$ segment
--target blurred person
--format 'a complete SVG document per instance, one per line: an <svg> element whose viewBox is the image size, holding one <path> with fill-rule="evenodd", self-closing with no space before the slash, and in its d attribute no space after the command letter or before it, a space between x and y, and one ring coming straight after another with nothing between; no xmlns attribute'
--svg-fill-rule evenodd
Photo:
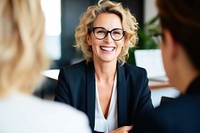
<svg viewBox="0 0 200 133"><path fill-rule="evenodd" d="M129 9L123 7L121 3L113 2L106 0L100 0L97 5L89 6L85 13L80 17L80 22L76 29L75 36L77 44L76 46L82 50L85 60L73 65L61 68L55 96L55 101L57 101L68 104L84 112L88 117L90 122L90 126L93 132L107 132L112 133L128 132L131 130L134 119L137 115L153 108L150 91L148 87L148 82L146 70L126 63L129 48L134 47L137 42L137 34L138 24L134 16L130 13Z"/></svg>
<svg viewBox="0 0 200 133"><path fill-rule="evenodd" d="M39 0L0 0L0 71L0 132L3 133L70 133L89 133L91 132L87 118L84 114L69 106L63 104L43 100L31 95L34 90L38 87L41 82L42 78L41 72L47 68L49 63L48 59L44 51L43 46L45 33L44 28L44 17Z"/></svg>
<svg viewBox="0 0 200 133"><path fill-rule="evenodd" d="M135 123L134 133L200 133L200 68L200 44L199 40L200 26L200 0L157 0L158 13L160 17L161 31L162 42L160 43L161 47L163 62L166 73L169 79L170 84L176 88L181 92L180 96L161 105L153 111L139 118Z"/></svg>

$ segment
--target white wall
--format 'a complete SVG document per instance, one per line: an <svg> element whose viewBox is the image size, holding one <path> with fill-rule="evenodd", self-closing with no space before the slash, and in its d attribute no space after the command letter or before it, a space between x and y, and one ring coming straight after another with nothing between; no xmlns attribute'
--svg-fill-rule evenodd
<svg viewBox="0 0 200 133"><path fill-rule="evenodd" d="M144 22L147 22L148 21L157 14L157 9L155 3L156 0L144 0Z"/></svg>

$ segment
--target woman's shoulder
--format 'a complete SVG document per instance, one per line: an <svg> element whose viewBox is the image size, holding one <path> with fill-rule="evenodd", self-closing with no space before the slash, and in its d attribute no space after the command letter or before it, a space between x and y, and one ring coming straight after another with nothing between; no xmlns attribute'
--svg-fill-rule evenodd
<svg viewBox="0 0 200 133"><path fill-rule="evenodd" d="M61 67L60 72L61 73L63 73L74 74L72 75L77 74L84 73L86 69L88 64L87 64L85 60L83 60L83 61L73 64L66 66Z"/></svg>
<svg viewBox="0 0 200 133"><path fill-rule="evenodd" d="M139 67L133 64L126 63L123 65L122 66L125 72L128 72L126 73L137 75L137 74L140 75L147 75L147 72L145 68Z"/></svg>
<svg viewBox="0 0 200 133"><path fill-rule="evenodd" d="M88 120L85 114L68 105L48 100L44 100L34 96L26 95L19 93L18 93L14 95L5 100L4 100L3 104L1 101L1 113L1 117L0 121L1 125L0 126L1 130L9 132L18 131L21 133L29 132L30 131L34 133L43 132L53 133L57 132L61 133L68 132L81 133L79 132L89 133L90 131ZM8 126L13 127L14 128L7 128ZM26 128L19 128L21 127L28 127Z"/></svg>
<svg viewBox="0 0 200 133"><path fill-rule="evenodd" d="M61 67L61 69L77 69L84 68L86 66L86 62L87 61L83 60L82 61L72 64L65 66Z"/></svg>
<svg viewBox="0 0 200 133"><path fill-rule="evenodd" d="M33 104L31 105L35 105L35 109L37 110L38 108L40 111L40 113L38 113L38 117L41 117L46 119L45 121L49 122L56 121L54 124L55 127L59 127L68 132L69 128L72 132L74 128L79 127L89 132L89 129L88 120L85 114L78 110L74 108L69 105L63 103L51 101L52 100L46 100L38 98L34 96L31 96L30 98ZM61 125L64 123L65 123L67 127L65 128L64 129ZM76 126L80 124L80 125L82 124L85 126ZM80 129L79 131L81 131Z"/></svg>
<svg viewBox="0 0 200 133"><path fill-rule="evenodd" d="M68 118L65 120L69 119L73 119L76 118L80 120L86 119L86 115L78 110L69 105L62 103L49 100L41 99L34 96L32 96L29 98L31 102L29 102L33 104L31 105L35 105L35 108L39 108L40 109L40 113L44 115L44 114L48 114L48 113L52 115L52 117L59 117Z"/></svg>

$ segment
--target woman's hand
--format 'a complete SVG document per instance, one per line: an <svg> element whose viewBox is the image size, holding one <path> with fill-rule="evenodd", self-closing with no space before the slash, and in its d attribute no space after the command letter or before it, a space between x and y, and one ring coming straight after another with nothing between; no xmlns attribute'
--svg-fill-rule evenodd
<svg viewBox="0 0 200 133"><path fill-rule="evenodd" d="M124 126L119 128L118 128L108 133L127 133L134 127L132 126Z"/></svg>

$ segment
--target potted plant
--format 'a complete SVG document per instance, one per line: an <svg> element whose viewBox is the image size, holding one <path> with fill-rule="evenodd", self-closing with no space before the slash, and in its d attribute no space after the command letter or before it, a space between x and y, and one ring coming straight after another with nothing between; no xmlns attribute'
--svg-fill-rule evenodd
<svg viewBox="0 0 200 133"><path fill-rule="evenodd" d="M136 47L130 49L129 52L129 57L127 62L131 64L135 64L134 50L135 51L137 49L158 49L159 47L159 46L153 38L152 36L157 35L161 32L160 31L158 23L158 15L157 15L154 17L149 21L144 24L143 27L139 28L138 33L139 41L137 45L136 46Z"/></svg>

